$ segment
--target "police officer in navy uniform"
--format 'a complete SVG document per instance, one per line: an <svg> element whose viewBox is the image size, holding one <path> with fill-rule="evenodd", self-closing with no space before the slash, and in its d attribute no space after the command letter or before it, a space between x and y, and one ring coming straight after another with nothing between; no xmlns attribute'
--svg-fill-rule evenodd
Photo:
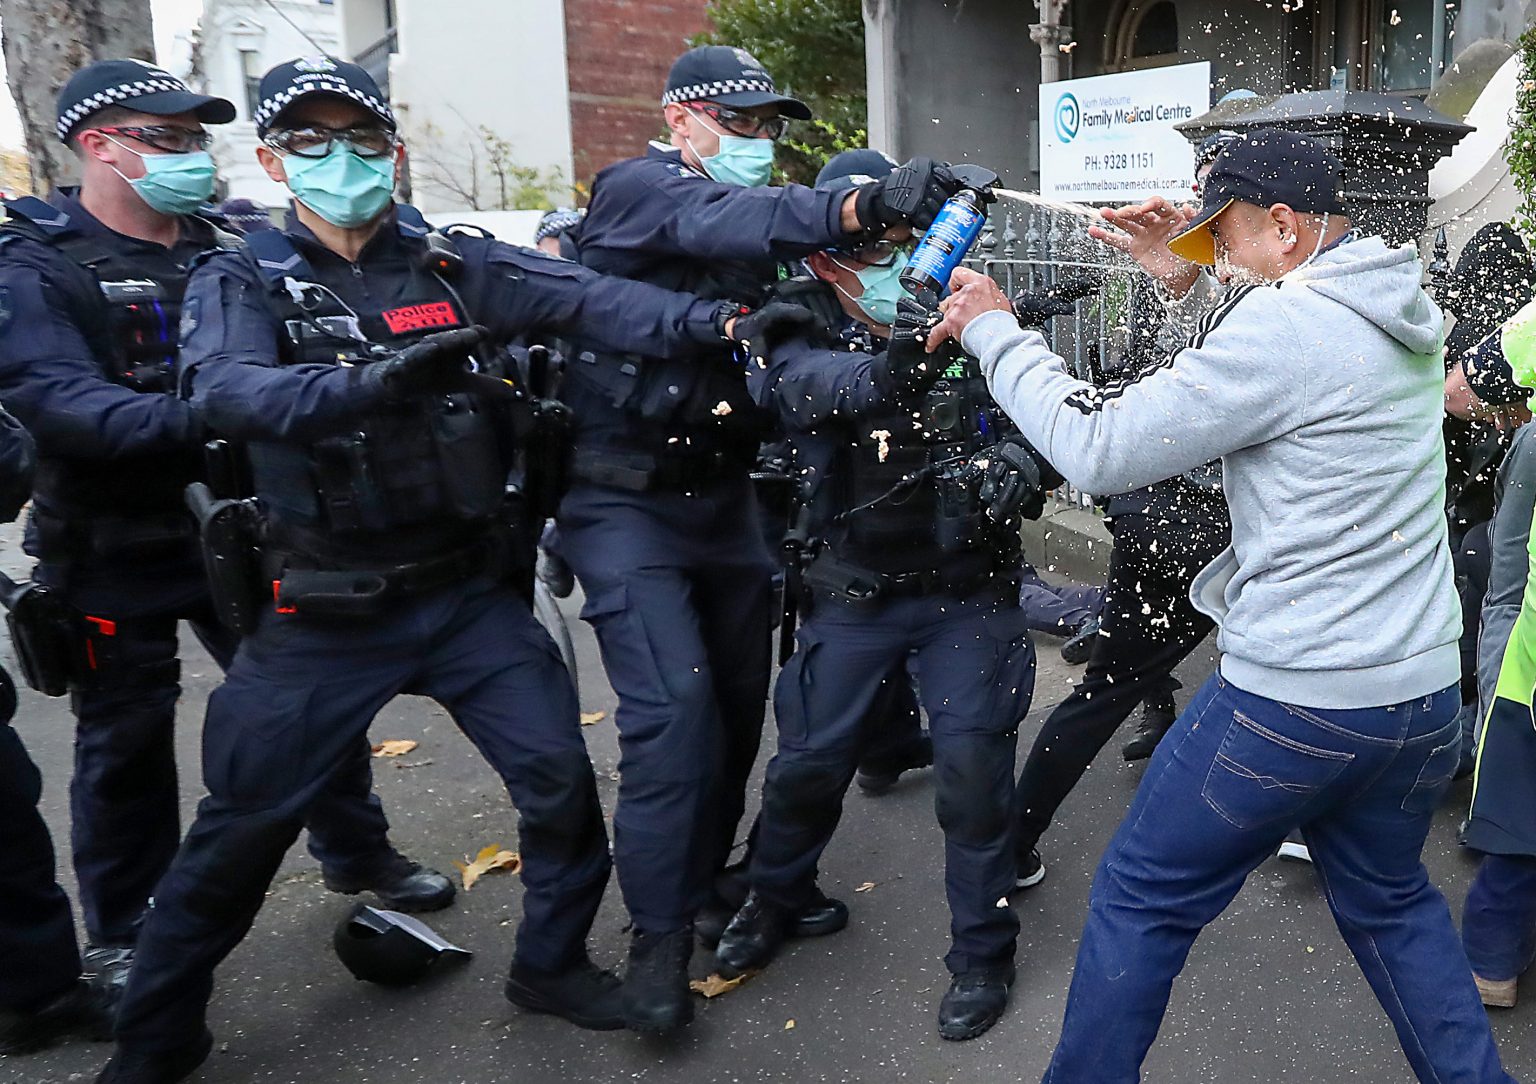
<svg viewBox="0 0 1536 1084"><path fill-rule="evenodd" d="M560 510L560 547L586 591L583 615L596 630L610 682L617 692L622 761L614 856L634 930L626 982L626 1013L634 1029L660 1033L685 1025L693 1016L686 978L695 918L712 903L713 880L726 864L744 807L746 783L759 747L769 677L772 563L764 549L749 477L767 425L746 391L740 360L724 349L701 361L665 353L616 354L588 344L568 362L562 394L576 418L575 483ZM644 156L616 163L599 172L576 244L581 264L608 274L753 304L776 277L776 264L903 221L925 226L957 186L945 166L918 158L880 181L837 193L795 185L769 188L775 141L790 120L811 117L805 104L777 92L769 74L745 50L711 45L686 52L671 68L662 104L671 144L653 144ZM831 933L847 920L843 906L819 897L806 903L797 933Z"/></svg>
<svg viewBox="0 0 1536 1084"><path fill-rule="evenodd" d="M806 259L807 276L780 286L818 312L835 346L808 336L782 342L748 372L753 394L787 429L809 517L812 556L802 575L807 612L795 653L779 676L774 698L779 750L768 766L750 869L752 892L716 948L718 971L727 978L765 966L779 949L805 900L815 895L816 864L834 829L871 725L889 721L876 707L911 666L932 735L937 814L946 839L946 890L952 918L951 985L939 1008L940 1036L956 1041L979 1036L1001 1016L1012 980L1017 918L1002 901L1015 883L1009 816L1018 725L1029 711L1036 660L1018 598L1020 508L1039 515L1045 489L1060 479L1016 434L989 396L977 364L957 355L946 364L925 355L920 338L922 312L898 284L911 248L911 229L896 226L879 238L841 244ZM843 192L854 177L889 176L893 163L874 151L838 154L824 169L818 184ZM898 319L898 302L913 309Z"/></svg>
<svg viewBox="0 0 1536 1084"><path fill-rule="evenodd" d="M120 993L144 908L180 842L179 795L173 737L179 682L177 623L184 618L221 667L233 656L236 638L214 618L183 489L203 472L202 428L173 391L176 330L189 261L206 250L237 242L200 213L215 179L203 124L231 121L235 108L226 100L194 94L168 73L136 60L103 60L70 78L59 97L57 135L78 153L83 185L7 203L8 221L0 237L0 396L36 438L39 462L26 548L39 559L33 578L58 590L88 618L80 676L71 689L77 729L71 803L74 860L88 940L86 966L99 984ZM368 752L360 746L310 813L311 847L334 891L376 890L386 905L422 911L448 905L455 891L449 879L406 860L389 846L385 817L372 791Z"/></svg>
<svg viewBox="0 0 1536 1084"><path fill-rule="evenodd" d="M55 880L55 858L50 834L36 806L41 794L41 776L11 724L17 705L16 689L9 674L0 668L0 825L4 826L7 852L0 866L0 1055L17 1055L36 1050L70 1033L81 1032L99 1039L110 1034L110 1017L101 994L82 980L80 956L69 899ZM0 410L0 520L13 521L30 496L35 460L33 441L14 418Z"/></svg>
<svg viewBox="0 0 1536 1084"><path fill-rule="evenodd" d="M500 348L520 334L576 332L607 349L682 355L719 346L725 333L758 334L763 321L730 305L601 277L574 264L472 235L444 237L391 197L404 153L391 111L373 80L358 66L320 56L279 65L262 78L256 115L263 168L295 195L291 229L248 234L243 249L214 254L197 268L187 290L178 378L180 393L215 430L244 445L262 518L252 599L266 598L220 689L210 699L204 731L206 797L176 859L158 887L118 1022L118 1049L102 1081L166 1084L190 1073L211 1050L205 1015L215 967L246 933L284 853L329 779L346 765L376 713L398 693L436 698L501 776L521 817L523 916L506 993L515 1003L596 1029L623 1027L616 979L589 962L584 943L610 873L607 837L570 680L527 600L534 536L508 499L506 481L533 410L504 378Z"/></svg>

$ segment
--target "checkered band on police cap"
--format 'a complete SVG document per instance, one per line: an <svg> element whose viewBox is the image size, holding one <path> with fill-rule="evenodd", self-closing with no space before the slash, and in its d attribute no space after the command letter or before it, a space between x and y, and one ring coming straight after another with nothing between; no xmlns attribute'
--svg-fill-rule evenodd
<svg viewBox="0 0 1536 1084"><path fill-rule="evenodd" d="M234 105L223 98L193 93L184 82L163 69L142 60L124 58L95 61L73 74L61 90L57 101L56 134L65 143L90 117L108 107L123 106L146 114L166 116L186 112L194 113L203 123L226 123L235 117Z"/></svg>
<svg viewBox="0 0 1536 1084"><path fill-rule="evenodd" d="M662 97L662 104L678 104L687 102L713 100L727 94L750 92L776 94L774 82L766 79L728 79L720 81L694 84L667 90Z"/></svg>
<svg viewBox="0 0 1536 1084"><path fill-rule="evenodd" d="M363 106L391 128L396 128L396 119L377 84L367 72L357 65L327 57L316 57L292 61L274 68L263 77L259 89L260 100L253 116L258 134L264 137L284 110L300 98L322 93L347 98Z"/></svg>

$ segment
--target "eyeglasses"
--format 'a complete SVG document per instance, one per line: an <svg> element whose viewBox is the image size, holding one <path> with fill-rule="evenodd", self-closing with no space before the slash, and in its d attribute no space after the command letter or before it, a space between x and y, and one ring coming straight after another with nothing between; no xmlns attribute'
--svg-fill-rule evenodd
<svg viewBox="0 0 1536 1084"><path fill-rule="evenodd" d="M206 131L167 125L148 126L120 126L104 127L93 129L109 135L118 135L143 143L163 152L177 154L206 150L211 144L213 137Z"/></svg>
<svg viewBox="0 0 1536 1084"><path fill-rule="evenodd" d="M787 132L789 120L783 117L760 117L712 103L692 103L687 106L690 110L704 114L714 120L729 133L748 138L766 138L776 141Z"/></svg>
<svg viewBox="0 0 1536 1084"><path fill-rule="evenodd" d="M394 131L378 126L358 126L339 129L316 126L308 126L272 132L265 142L275 149L306 158L321 158L330 153L333 144L338 141L346 144L361 158L377 158L390 153L398 143Z"/></svg>
<svg viewBox="0 0 1536 1084"><path fill-rule="evenodd" d="M912 240L899 241L882 239L864 244L836 250L855 261L867 266L880 267L888 267L893 265L899 255L910 253L913 247Z"/></svg>

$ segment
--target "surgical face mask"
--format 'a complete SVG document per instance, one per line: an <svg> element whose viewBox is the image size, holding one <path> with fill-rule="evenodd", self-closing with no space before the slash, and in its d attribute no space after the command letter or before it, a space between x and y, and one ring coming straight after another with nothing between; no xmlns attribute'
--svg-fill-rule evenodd
<svg viewBox="0 0 1536 1084"><path fill-rule="evenodd" d="M707 174L717 182L751 188L766 186L771 178L775 154L775 144L771 139L736 136L722 131L705 121L699 113L693 113L703 125L719 137L719 150L714 156L700 156L689 140L685 140Z"/></svg>
<svg viewBox="0 0 1536 1084"><path fill-rule="evenodd" d="M897 313L897 303L907 293L898 280L908 261L908 253L904 251L895 254L893 261L889 266L873 266L857 269L849 267L832 256L832 262L844 270L853 272L863 287L862 295L856 297L850 294L839 284L835 284L837 289L851 300L877 325L893 326Z"/></svg>
<svg viewBox="0 0 1536 1084"><path fill-rule="evenodd" d="M113 170L126 180L150 208L165 215L179 215L193 213L214 195L215 165L210 155L203 151L180 153L145 154L112 139L113 143L140 157L145 167L145 176L130 179L114 166Z"/></svg>
<svg viewBox="0 0 1536 1084"><path fill-rule="evenodd" d="M392 153L370 158L359 156L344 142L336 141L325 156L313 158L290 154L283 158L288 187L295 198L328 222L341 228L353 228L364 225L378 216L393 201L395 161Z"/></svg>

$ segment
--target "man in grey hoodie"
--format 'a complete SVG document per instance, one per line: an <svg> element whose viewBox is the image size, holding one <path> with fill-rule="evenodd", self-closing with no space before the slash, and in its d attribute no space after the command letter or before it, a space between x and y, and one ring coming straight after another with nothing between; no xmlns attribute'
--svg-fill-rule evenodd
<svg viewBox="0 0 1536 1084"><path fill-rule="evenodd" d="M1221 665L1157 749L1133 803L1097 871L1058 1048L1045 1079L1056 1084L1136 1082L1194 938L1292 829L1300 826L1341 932L1390 1018L1421 1082L1507 1082L1445 901L1428 879L1420 855L1435 807L1456 766L1460 625L1443 509L1441 314L1421 289L1418 255L1352 229L1340 200L1340 164L1320 143L1286 132L1264 130L1227 147L1207 181L1202 209L1170 248L1239 287L1204 319L1187 347L1135 380L1101 390L1073 378L1036 333L1020 330L992 280L960 270L933 342L955 336L980 360L994 396L1033 444L1069 479L1091 492L1114 493L1222 458L1233 545L1196 578L1191 599L1220 625Z"/></svg>

